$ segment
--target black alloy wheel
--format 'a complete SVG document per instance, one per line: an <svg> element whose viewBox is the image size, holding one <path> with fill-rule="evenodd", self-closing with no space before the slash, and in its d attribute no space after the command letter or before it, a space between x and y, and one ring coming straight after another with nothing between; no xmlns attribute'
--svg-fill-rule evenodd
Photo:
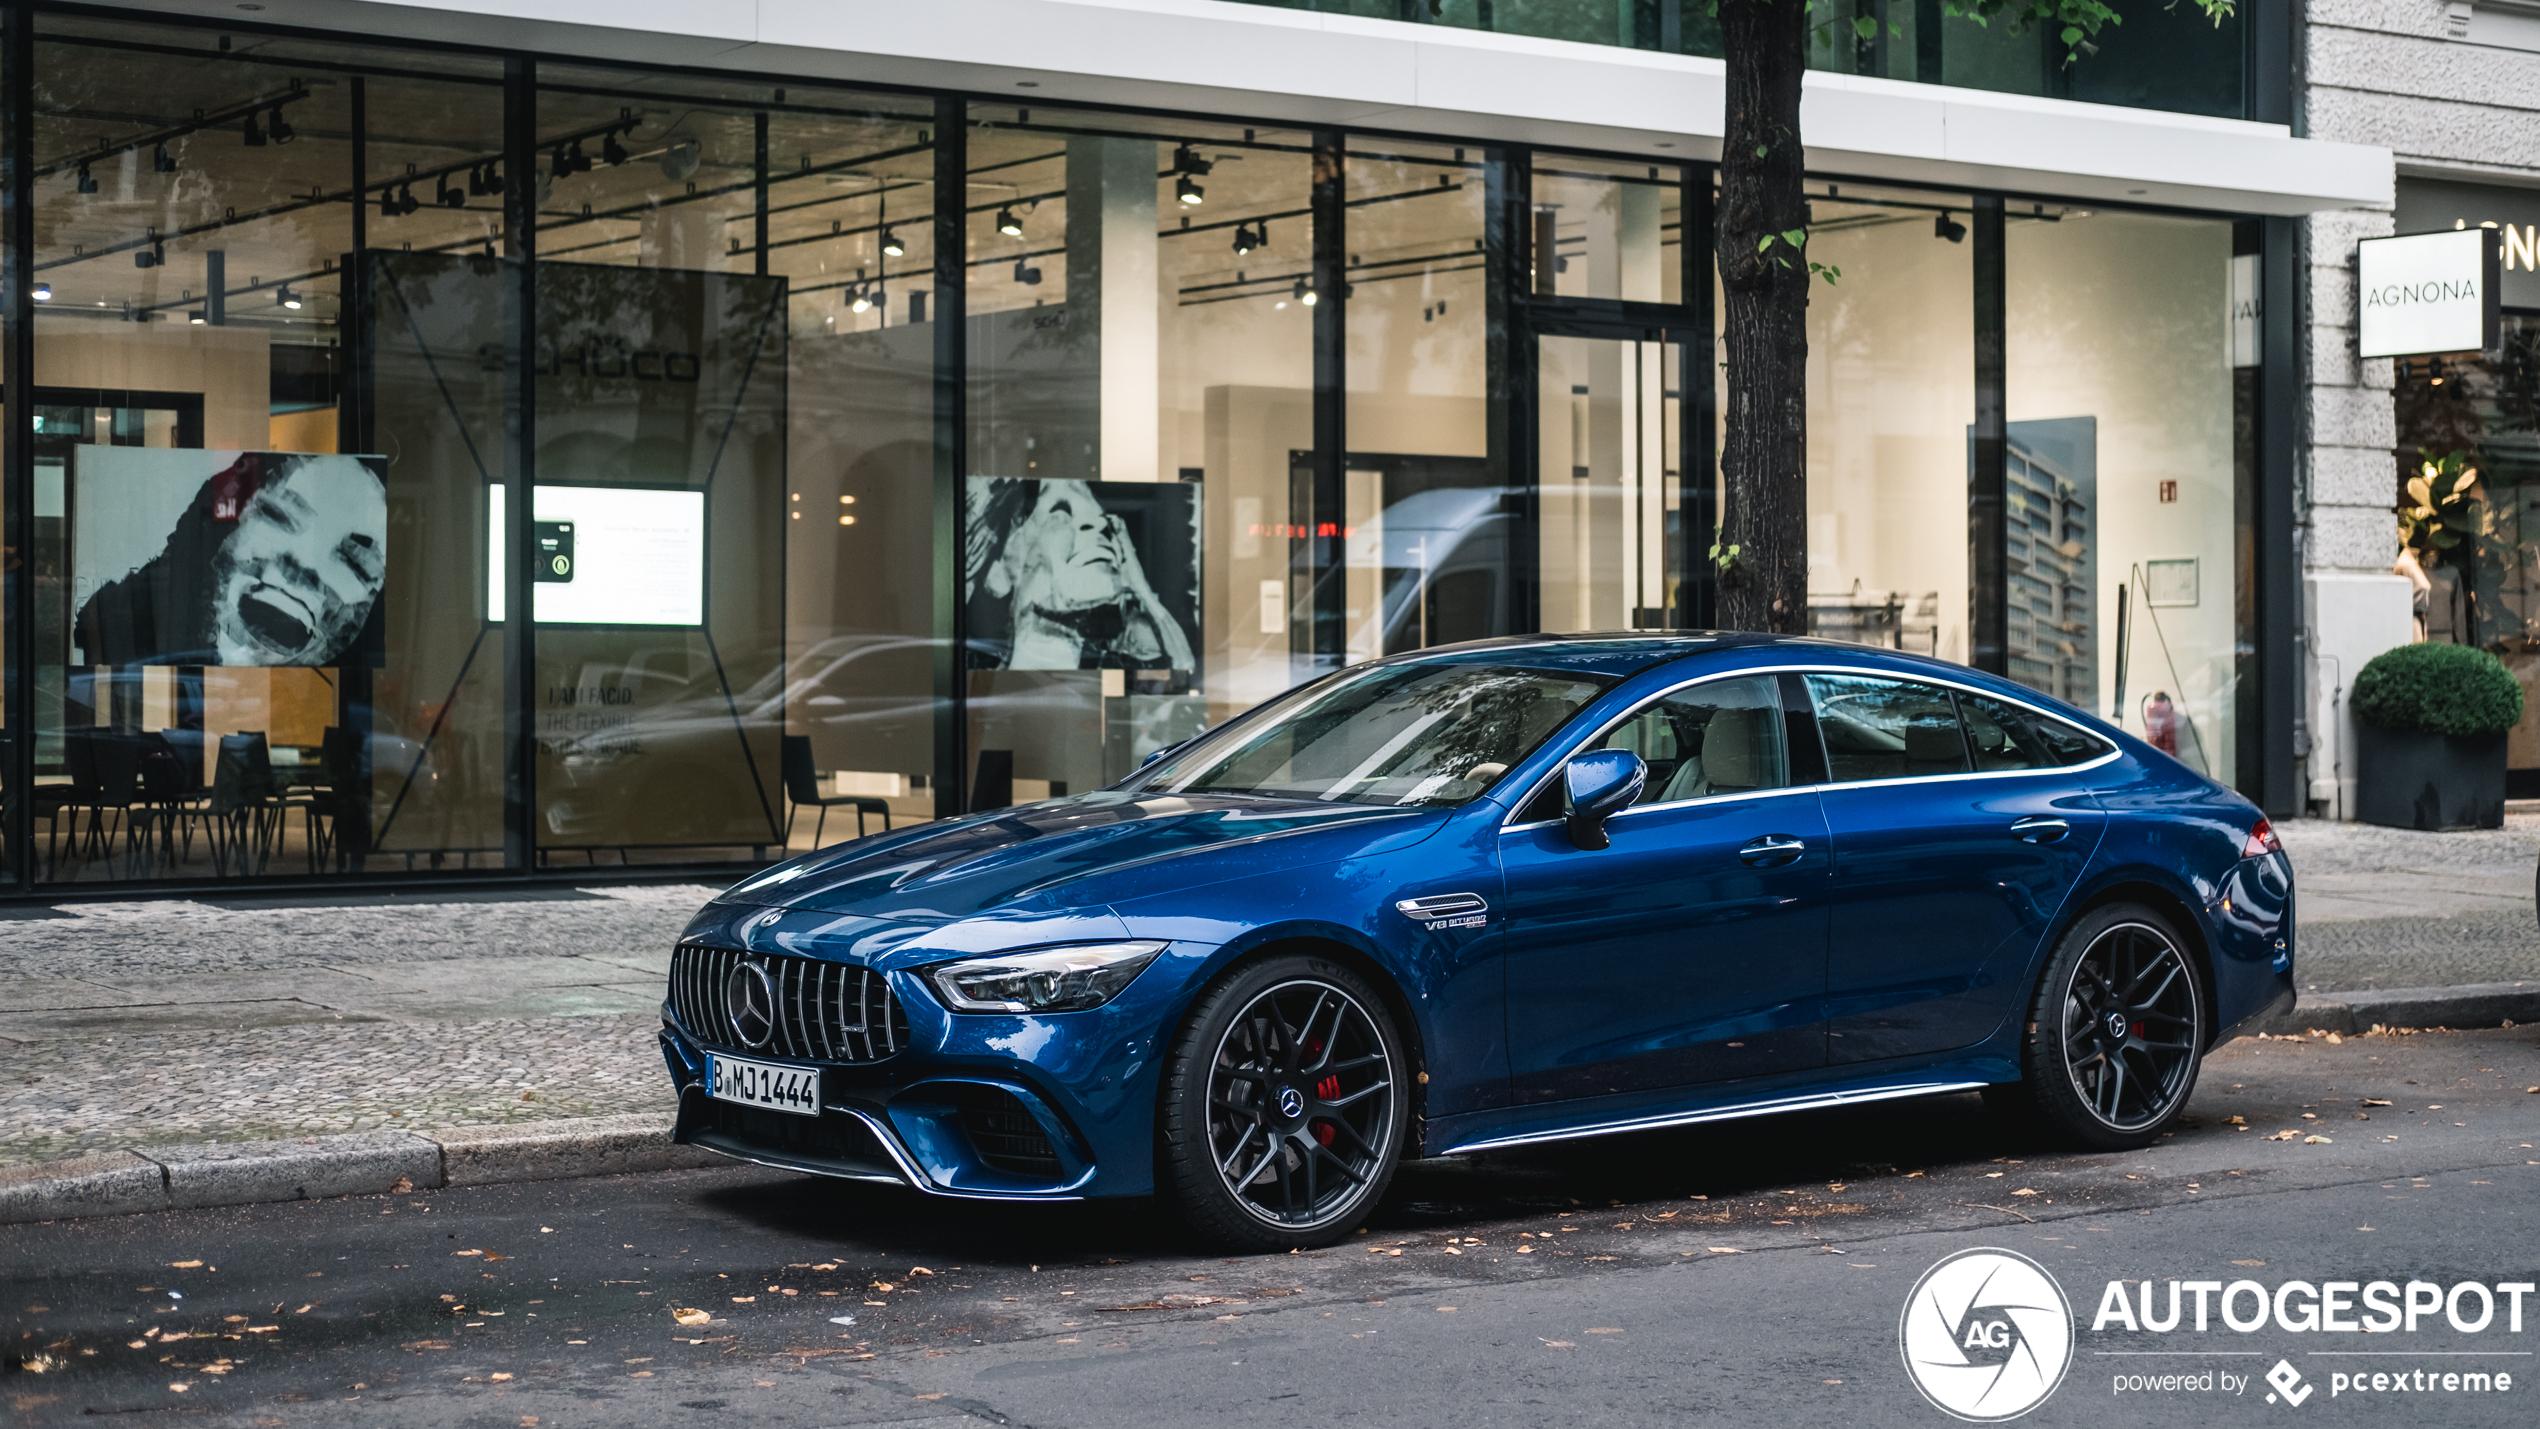
<svg viewBox="0 0 2540 1429"><path fill-rule="evenodd" d="M2148 1145L2179 1115L2192 1092L2210 1026L2200 974L2181 937L2163 916L2137 904L2094 908L2066 932L2041 979L2021 1058L2025 1080L2015 1088L1990 1089L1994 1100L2034 1121L2060 1140L2108 1151Z"/></svg>
<svg viewBox="0 0 2540 1429"><path fill-rule="evenodd" d="M1162 1182L1194 1229L1215 1243L1260 1250L1283 1250L1331 1243L1349 1232L1375 1204L1399 1159L1407 1105L1400 1040L1382 1003L1351 971L1319 958L1295 955L1248 966L1203 997L1183 1029L1167 1068L1160 1128Z"/></svg>

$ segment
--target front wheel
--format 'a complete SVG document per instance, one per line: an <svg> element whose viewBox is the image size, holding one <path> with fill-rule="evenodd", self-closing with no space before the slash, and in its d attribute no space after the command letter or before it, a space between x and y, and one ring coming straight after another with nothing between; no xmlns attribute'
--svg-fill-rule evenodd
<svg viewBox="0 0 2540 1429"><path fill-rule="evenodd" d="M1237 1249L1279 1251L1332 1244L1350 1232L1379 1200L1399 1160L1410 1102L1400 1038L1382 1001L1349 969L1320 957L1290 954L1245 966L1201 997L1176 1039L1166 1063L1159 1118L1159 1186L1192 1229L1213 1243Z"/></svg>
<svg viewBox="0 0 2540 1429"><path fill-rule="evenodd" d="M2029 1013L2021 1056L2022 1082L1988 1090L1989 1100L2060 1141L2095 1150L2128 1150L2151 1144L2177 1119L2193 1091L2210 1024L2199 974L2182 938L2167 919L2144 905L2119 903L2092 909L2065 932L2041 980Z"/></svg>

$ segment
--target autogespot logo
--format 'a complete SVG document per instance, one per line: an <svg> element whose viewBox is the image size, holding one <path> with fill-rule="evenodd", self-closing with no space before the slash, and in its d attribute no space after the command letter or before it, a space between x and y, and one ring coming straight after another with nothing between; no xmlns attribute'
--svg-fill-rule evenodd
<svg viewBox="0 0 2540 1429"><path fill-rule="evenodd" d="M2026 1413L2052 1396L2071 1364L2075 1331L2068 1303L2052 1276L2033 1260L2005 1249L1979 1248L1953 1254L1926 1271L1909 1294L1900 1324L1900 1346L1907 1373L1919 1391L1936 1407L1957 1418L1978 1422L2008 1421Z"/></svg>

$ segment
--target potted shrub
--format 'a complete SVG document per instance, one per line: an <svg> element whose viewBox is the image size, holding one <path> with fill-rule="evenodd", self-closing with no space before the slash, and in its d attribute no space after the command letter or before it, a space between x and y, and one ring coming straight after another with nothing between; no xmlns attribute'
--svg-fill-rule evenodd
<svg viewBox="0 0 2540 1429"><path fill-rule="evenodd" d="M2503 823L2507 733L2520 719L2525 699L2520 684L2495 656L2474 647L2435 642L2396 647L2369 661L2356 677L2349 701L2357 729L2358 816L2369 823L2413 829L2498 828Z"/></svg>

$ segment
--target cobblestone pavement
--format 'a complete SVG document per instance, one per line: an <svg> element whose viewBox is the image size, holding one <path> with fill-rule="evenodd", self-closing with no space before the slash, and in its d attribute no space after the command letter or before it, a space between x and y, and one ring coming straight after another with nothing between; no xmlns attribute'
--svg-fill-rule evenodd
<svg viewBox="0 0 2540 1429"><path fill-rule="evenodd" d="M652 1031L668 952L680 927L715 891L705 886L638 886L514 894L73 904L0 917L0 1165L62 1158L103 1149L399 1127L424 1130L664 1109L670 1104ZM2309 991L2540 980L2540 939L2531 904L2540 815L2514 814L2504 830L2433 834L2303 820L2281 825L2301 891L2300 980Z"/></svg>
<svg viewBox="0 0 2540 1429"><path fill-rule="evenodd" d="M2422 987L2540 980L2540 923L2535 923L2532 880L2540 854L2540 814L2509 813L2504 829L2431 833L2316 820L2288 821L2277 826L2294 865L2298 899L2297 973L2305 991Z"/></svg>
<svg viewBox="0 0 2540 1429"><path fill-rule="evenodd" d="M424 1130L666 1109L670 1103L653 1032L667 954L679 929L714 889L651 886L459 899L384 898L353 902L71 904L43 915L0 918L0 1165L59 1159L105 1149L392 1128Z"/></svg>

